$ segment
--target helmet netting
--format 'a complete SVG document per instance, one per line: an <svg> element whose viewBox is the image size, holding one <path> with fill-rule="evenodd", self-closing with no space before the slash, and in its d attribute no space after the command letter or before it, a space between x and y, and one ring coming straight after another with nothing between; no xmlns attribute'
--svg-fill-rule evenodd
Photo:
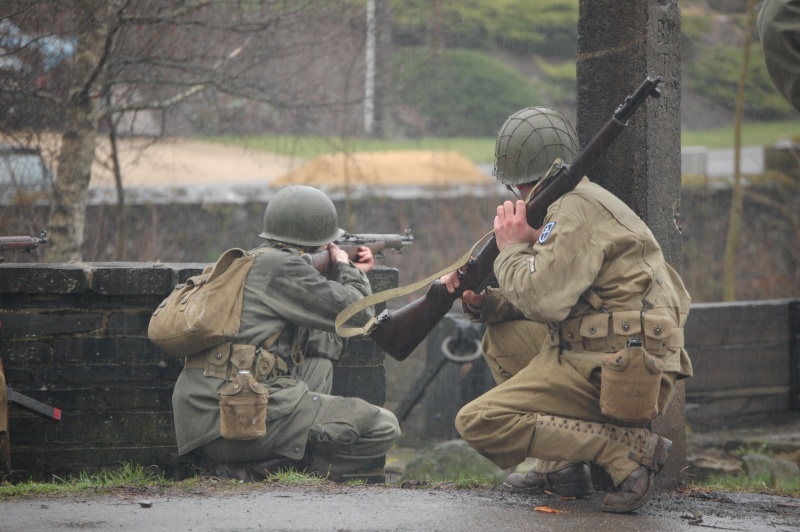
<svg viewBox="0 0 800 532"><path fill-rule="evenodd" d="M498 134L495 152L495 163L493 174L500 182L509 185L516 185L535 181L541 178L555 159L559 158L568 164L574 159L579 149L577 135L571 125L558 113L551 109L534 107L524 109L510 116Z"/></svg>

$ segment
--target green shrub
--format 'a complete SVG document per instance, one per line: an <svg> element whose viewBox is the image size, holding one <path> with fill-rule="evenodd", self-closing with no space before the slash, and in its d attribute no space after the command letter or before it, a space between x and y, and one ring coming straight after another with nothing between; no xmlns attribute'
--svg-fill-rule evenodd
<svg viewBox="0 0 800 532"><path fill-rule="evenodd" d="M575 102L576 76L576 65L574 61L566 61L558 64L549 62L540 56L535 57L536 64L541 73L541 91L557 110L564 104L574 106Z"/></svg>
<svg viewBox="0 0 800 532"><path fill-rule="evenodd" d="M493 41L489 33L486 8L492 5L489 1L474 0L460 1L446 0L438 1L436 8L430 0L393 0L392 5L392 40L396 46L420 46L425 45L477 49L488 49Z"/></svg>
<svg viewBox="0 0 800 532"><path fill-rule="evenodd" d="M392 4L393 27L392 32L395 44L405 46L429 45L486 50L496 46L517 53L534 53L565 58L574 58L576 54L577 36L578 0L539 0L535 3L527 0L426 0L395 0Z"/></svg>
<svg viewBox="0 0 800 532"><path fill-rule="evenodd" d="M453 50L436 52L426 48L405 48L394 51L394 101L417 109L426 117L428 130L433 136L494 137L507 116L524 107L539 105L543 103L536 86L517 71L494 60L482 53L468 50Z"/></svg>
<svg viewBox="0 0 800 532"><path fill-rule="evenodd" d="M494 43L500 47L518 53L533 53L550 56L575 59L577 51L578 0L552 0L532 2L525 0L495 0L492 4L498 15L490 18L490 33L493 37Z"/></svg>
<svg viewBox="0 0 800 532"><path fill-rule="evenodd" d="M704 95L731 109L735 109L735 104L744 51L740 48L722 46L707 51L687 65L691 77L690 88ZM768 76L759 43L752 46L746 86L745 111L754 117L765 119L784 117L791 111L790 106L775 89Z"/></svg>

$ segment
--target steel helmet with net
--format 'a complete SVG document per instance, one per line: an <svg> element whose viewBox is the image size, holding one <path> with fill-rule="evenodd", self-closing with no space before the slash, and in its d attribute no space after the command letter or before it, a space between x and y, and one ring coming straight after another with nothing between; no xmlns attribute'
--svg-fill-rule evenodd
<svg viewBox="0 0 800 532"><path fill-rule="evenodd" d="M551 109L543 107L531 107L520 110L508 117L497 135L493 176L508 187L537 181L545 174L556 159L560 159L566 163L571 163L579 152L579 144L577 135L571 124L559 113Z"/></svg>
<svg viewBox="0 0 800 532"><path fill-rule="evenodd" d="M306 247L318 247L333 241L346 232L338 226L337 211L332 201L321 191L315 188L303 185L292 185L278 191L268 203L265 210L263 232L258 236L269 240Z"/></svg>

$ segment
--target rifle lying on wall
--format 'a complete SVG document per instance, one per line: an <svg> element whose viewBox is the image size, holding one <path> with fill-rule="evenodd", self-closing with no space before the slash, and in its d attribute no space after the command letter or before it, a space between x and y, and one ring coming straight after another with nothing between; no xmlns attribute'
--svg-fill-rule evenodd
<svg viewBox="0 0 800 532"><path fill-rule="evenodd" d="M378 317L375 329L368 333L371 339L397 361L404 361L448 312L456 300L467 290L479 291L493 275L493 264L500 252L492 235L478 253L467 261L458 271L460 286L451 294L439 280L434 281L424 296L390 314L387 309ZM543 179L529 200L526 208L528 224L535 228L541 227L548 207L561 196L574 189L627 125L628 121L643 102L650 96L657 98L661 95L657 85L663 80L659 77L653 78L647 77L633 93L627 97L593 139L588 143L571 164L562 163L556 170ZM350 306L338 316L336 322L337 332L344 336L351 333L339 330L341 326L365 304L372 304L388 300L380 298L381 294L375 294Z"/></svg>
<svg viewBox="0 0 800 532"><path fill-rule="evenodd" d="M384 258L383 252L388 249L392 249L396 253L402 253L403 248L413 243L413 236L410 229L406 229L405 235L393 234L354 234L346 233L334 241L337 246L348 254L349 260L356 261L358 248L362 246L368 247L372 252L374 257L379 260ZM303 255L304 259L323 275L330 272L332 267L330 253L326 250Z"/></svg>
<svg viewBox="0 0 800 532"><path fill-rule="evenodd" d="M47 231L43 230L40 233L39 237L21 236L0 237L0 252L11 251L19 251L30 252L37 248L41 244L45 244L48 242L47 237ZM0 262L3 262L4 258L0 257Z"/></svg>

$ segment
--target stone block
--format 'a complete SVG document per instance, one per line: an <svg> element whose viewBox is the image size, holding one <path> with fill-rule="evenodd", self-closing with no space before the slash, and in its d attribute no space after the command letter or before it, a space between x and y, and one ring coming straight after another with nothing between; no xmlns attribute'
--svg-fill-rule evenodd
<svg viewBox="0 0 800 532"><path fill-rule="evenodd" d="M73 293L80 293L84 291L87 285L84 270L76 265L68 264L48 264L46 268L37 263L5 263L0 265L0 293L27 293L31 294L48 293L64 294Z"/></svg>
<svg viewBox="0 0 800 532"><path fill-rule="evenodd" d="M79 312L55 313L45 313L41 314L27 313L0 314L0 320L2 320L2 334L4 338L38 338L60 334L79 334L99 330L102 325L102 315L98 313Z"/></svg>
<svg viewBox="0 0 800 532"><path fill-rule="evenodd" d="M106 332L109 334L146 335L149 323L152 313L152 309L148 308L147 310L141 311L131 311L125 310L118 312L112 312L109 316Z"/></svg>
<svg viewBox="0 0 800 532"><path fill-rule="evenodd" d="M110 337L105 336L101 337L63 337L55 340L54 347L60 362L65 363L97 364L101 363L129 365L144 362L160 362L165 355L147 338L140 336L116 336Z"/></svg>
<svg viewBox="0 0 800 532"><path fill-rule="evenodd" d="M171 269L154 266L150 267L142 267L142 263L90 263L87 276L90 280L90 289L101 294L114 295L148 295L169 293L172 287L173 273Z"/></svg>
<svg viewBox="0 0 800 532"><path fill-rule="evenodd" d="M22 341L0 340L0 359L2 359L6 367L10 368L18 365L23 366L35 364L44 364L51 360L53 351L51 345L44 342L36 341Z"/></svg>

